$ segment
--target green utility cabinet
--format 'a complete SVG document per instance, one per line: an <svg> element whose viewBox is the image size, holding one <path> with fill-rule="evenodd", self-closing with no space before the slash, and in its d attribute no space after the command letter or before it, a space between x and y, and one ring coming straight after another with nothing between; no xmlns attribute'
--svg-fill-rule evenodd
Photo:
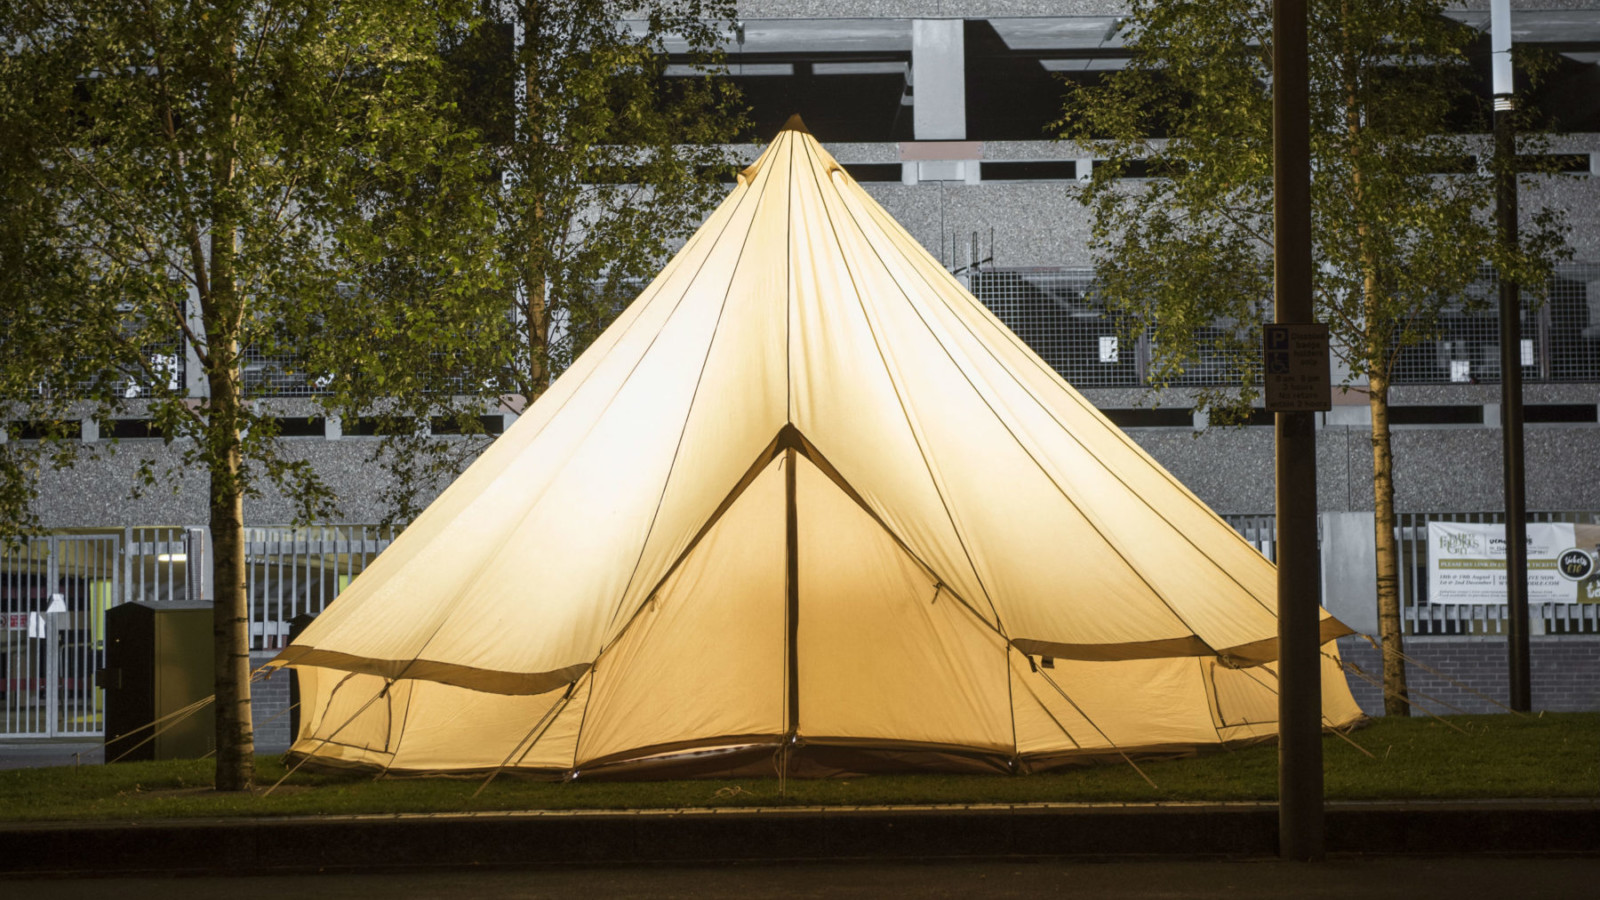
<svg viewBox="0 0 1600 900"><path fill-rule="evenodd" d="M105 761L201 758L215 749L214 703L189 716L161 721L152 728L151 724L214 693L213 608L211 603L178 602L157 604L137 602L115 606L106 611L105 666L98 679L105 692L104 719Z"/></svg>

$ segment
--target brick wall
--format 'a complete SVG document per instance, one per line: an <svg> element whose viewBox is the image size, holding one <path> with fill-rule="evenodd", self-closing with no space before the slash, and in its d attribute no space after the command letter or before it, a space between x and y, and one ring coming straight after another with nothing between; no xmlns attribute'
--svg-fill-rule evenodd
<svg viewBox="0 0 1600 900"><path fill-rule="evenodd" d="M290 674L280 670L267 679L255 681L252 685L252 713L255 736L257 753L281 753L289 747L289 717L288 712ZM251 656L252 669L259 667L277 655L277 650L261 652L253 652Z"/></svg>
<svg viewBox="0 0 1600 900"><path fill-rule="evenodd" d="M1464 712L1479 713L1504 711L1480 693L1502 703L1509 702L1507 644L1504 638L1472 637L1411 637L1404 645L1405 654L1439 671L1438 676L1412 663L1407 665L1408 686L1414 704L1435 714L1453 714L1452 706ZM1600 635L1576 636L1531 636L1530 641L1532 703L1534 710L1563 711L1600 711ZM1381 681L1380 652L1361 637L1345 637L1338 641L1342 657ZM1383 707L1381 689L1352 674L1348 678L1354 698L1368 715L1382 715Z"/></svg>

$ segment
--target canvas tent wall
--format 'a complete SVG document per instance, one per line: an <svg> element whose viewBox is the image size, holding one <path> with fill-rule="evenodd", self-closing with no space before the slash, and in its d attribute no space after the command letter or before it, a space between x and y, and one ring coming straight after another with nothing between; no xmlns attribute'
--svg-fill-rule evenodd
<svg viewBox="0 0 1600 900"><path fill-rule="evenodd" d="M797 125L782 132L697 233L609 330L275 661L301 671L306 710L294 752L324 761L434 772L510 766L553 773L635 769L646 762L729 770L744 766L804 773L892 766L1031 768L1120 750L1155 752L1272 735L1275 716L1275 574L1270 564L1043 363L963 289ZM1324 613L1326 721L1342 725L1360 716L1335 662L1332 639L1349 631Z"/></svg>

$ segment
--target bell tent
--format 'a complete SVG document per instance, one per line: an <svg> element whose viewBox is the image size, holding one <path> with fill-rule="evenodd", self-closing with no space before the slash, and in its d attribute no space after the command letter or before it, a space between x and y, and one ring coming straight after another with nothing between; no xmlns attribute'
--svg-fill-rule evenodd
<svg viewBox="0 0 1600 900"><path fill-rule="evenodd" d="M1275 568L1062 379L972 297L792 119L694 236L608 330L271 664L298 670L304 709L292 753L316 762L422 773L512 768L555 776L778 772L800 775L887 769L1030 771L1092 757L1176 752L1275 735ZM1360 718L1329 642L1349 630L1324 612L1324 718L1332 726Z"/></svg>

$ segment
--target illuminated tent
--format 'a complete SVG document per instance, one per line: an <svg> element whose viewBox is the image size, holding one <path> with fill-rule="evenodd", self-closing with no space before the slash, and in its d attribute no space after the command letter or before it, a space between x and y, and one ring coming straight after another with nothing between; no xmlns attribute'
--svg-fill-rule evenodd
<svg viewBox="0 0 1600 900"><path fill-rule="evenodd" d="M1179 751L1275 734L1275 570L1252 547L1072 389L967 292L861 189L795 120L739 178L737 187L627 311L272 664L299 670L305 707L293 752L320 762L424 773L509 767L554 775L775 771L804 774L914 767L1027 771L1084 758ZM1327 642L1323 708L1329 725L1360 717ZM1324 643L1349 630L1324 613Z"/></svg>

